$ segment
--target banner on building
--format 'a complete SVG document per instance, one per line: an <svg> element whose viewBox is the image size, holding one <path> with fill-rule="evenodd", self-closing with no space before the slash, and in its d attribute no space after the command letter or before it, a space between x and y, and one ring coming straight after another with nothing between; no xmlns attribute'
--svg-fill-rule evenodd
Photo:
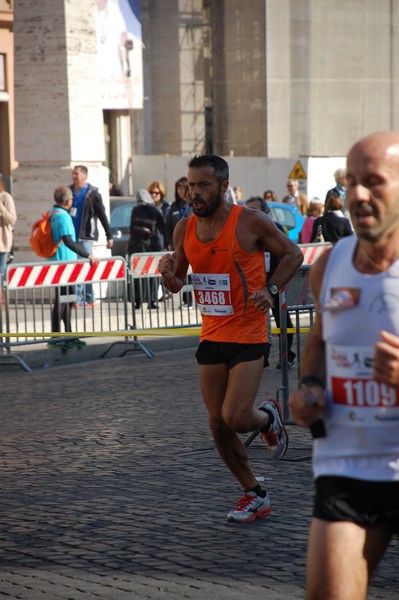
<svg viewBox="0 0 399 600"><path fill-rule="evenodd" d="M140 14L140 0L95 0L96 8L96 21L97 49L102 95L102 109L139 109L143 106L142 37Z"/></svg>

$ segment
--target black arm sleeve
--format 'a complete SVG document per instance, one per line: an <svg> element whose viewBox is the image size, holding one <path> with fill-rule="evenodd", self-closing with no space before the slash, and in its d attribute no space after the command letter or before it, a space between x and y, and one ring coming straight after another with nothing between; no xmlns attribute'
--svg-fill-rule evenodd
<svg viewBox="0 0 399 600"><path fill-rule="evenodd" d="M157 217L157 225L159 230L164 237L165 239L166 233L166 226L165 219L162 213L157 209L156 209L158 214Z"/></svg>
<svg viewBox="0 0 399 600"><path fill-rule="evenodd" d="M353 234L353 230L350 222L349 219L345 218L344 235L344 236L348 236Z"/></svg>
<svg viewBox="0 0 399 600"><path fill-rule="evenodd" d="M167 215L165 225L165 236L166 244L171 248L173 248L173 214L172 209L170 209Z"/></svg>
<svg viewBox="0 0 399 600"><path fill-rule="evenodd" d="M62 240L68 248L80 256L87 258L89 257L89 253L78 243L74 241L70 235L64 235L63 237L62 235Z"/></svg>
<svg viewBox="0 0 399 600"><path fill-rule="evenodd" d="M313 225L312 231L311 238L310 242L313 243L317 234L317 229L319 224L321 224L320 219L318 218L314 220Z"/></svg>
<svg viewBox="0 0 399 600"><path fill-rule="evenodd" d="M113 236L108 219L106 215L105 208L103 204L102 198L100 194L97 190L93 189L91 190L92 196L93 206L94 212L100 221L104 229L106 236L107 240L113 239Z"/></svg>

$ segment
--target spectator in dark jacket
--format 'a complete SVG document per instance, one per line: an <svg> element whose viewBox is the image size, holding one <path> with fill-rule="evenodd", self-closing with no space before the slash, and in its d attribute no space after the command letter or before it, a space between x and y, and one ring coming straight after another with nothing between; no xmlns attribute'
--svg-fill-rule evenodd
<svg viewBox="0 0 399 600"><path fill-rule="evenodd" d="M166 201L166 190L164 185L159 181L151 181L147 186L147 190L151 196L154 202L156 207L161 211L165 219L167 215L170 208L170 204Z"/></svg>
<svg viewBox="0 0 399 600"><path fill-rule="evenodd" d="M104 229L107 240L107 248L112 248L113 244L113 237L103 203L101 195L98 189L87 182L88 170L85 165L77 165L73 168L72 175L73 182L70 186L73 196L73 202L71 207L69 213L72 218L76 234L76 241L80 243L90 255L92 254L93 246L93 242L98 240L99 236L97 224L99 220ZM90 282L84 286L79 284L76 288L77 300L77 306L81 306L85 301L87 306L92 306L95 302L93 287Z"/></svg>
<svg viewBox="0 0 399 600"><path fill-rule="evenodd" d="M158 252L164 250L165 222L163 215L157 208L150 194L144 188L136 192L137 205L132 209L130 225L130 235L128 243L128 255L147 252ZM157 308L157 293L158 287L156 279L150 278L148 289L149 297L148 302L149 308ZM143 295L143 284L146 281L142 279L135 279L135 300L136 308L140 307Z"/></svg>
<svg viewBox="0 0 399 600"><path fill-rule="evenodd" d="M165 220L166 220L168 213L170 209L170 203L166 199L166 190L164 185L159 181L151 181L147 186L147 190L150 194L154 202L156 207L162 214ZM166 250L166 239L164 243Z"/></svg>
<svg viewBox="0 0 399 600"><path fill-rule="evenodd" d="M334 178L336 183L335 187L328 191L327 196L330 192L334 192L338 194L343 202L343 208L342 210L345 217L348 213L346 206L346 189L347 185L346 176L346 168L338 168L334 173Z"/></svg>
<svg viewBox="0 0 399 600"><path fill-rule="evenodd" d="M343 237L349 236L353 234L353 231L349 219L345 217L342 211L344 207L344 203L337 192L333 191L328 191L326 198L324 215L316 219L313 224L312 238L312 242L317 241L318 237L318 228L320 225L324 241L334 244Z"/></svg>

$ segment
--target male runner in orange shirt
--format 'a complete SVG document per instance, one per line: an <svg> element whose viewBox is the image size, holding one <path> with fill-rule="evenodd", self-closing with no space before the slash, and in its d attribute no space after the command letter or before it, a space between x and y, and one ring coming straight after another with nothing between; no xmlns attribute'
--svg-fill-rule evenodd
<svg viewBox="0 0 399 600"><path fill-rule="evenodd" d="M204 401L208 411L210 428L220 456L245 491L235 510L228 513L228 521L245 522L268 516L271 511L268 495L256 480L249 464L247 450L237 434L260 430L272 456L281 459L287 450L288 438L282 422L279 405L270 398L257 409L253 407L261 379L267 340L266 315L275 298L278 302L279 289L286 284L302 263L303 257L300 249L278 230L272 221L261 212L225 203L224 196L229 184L229 168L225 160L215 155L195 156L189 163L188 182L194 215L179 222L174 231L174 253L162 257L159 264L164 286L172 292L177 294L184 284L189 264L193 267L192 280L197 305L202 315L202 328L200 342L196 355L200 368L200 381ZM264 254L266 249L280 257L280 262L270 282L266 281L265 259Z"/></svg>

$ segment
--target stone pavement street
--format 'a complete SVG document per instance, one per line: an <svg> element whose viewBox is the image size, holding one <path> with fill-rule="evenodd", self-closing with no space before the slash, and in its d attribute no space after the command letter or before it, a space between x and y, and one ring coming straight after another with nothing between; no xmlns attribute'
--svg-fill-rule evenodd
<svg viewBox="0 0 399 600"><path fill-rule="evenodd" d="M270 518L249 524L228 524L225 516L242 493L214 450L200 393L194 347L160 352L151 360L142 353L27 372L15 367L1 370L0 598L16 600L181 600L254 600L262 597L268 600L303 599L307 534L313 495L310 464L311 440L308 432L289 425L291 445L285 460L272 462L257 438L248 449L256 475L265 478L273 508ZM392 600L399 598L398 545L395 539L381 565L370 590L369 599ZM280 383L274 354L271 367L265 370L258 401L269 391L274 395Z"/></svg>

